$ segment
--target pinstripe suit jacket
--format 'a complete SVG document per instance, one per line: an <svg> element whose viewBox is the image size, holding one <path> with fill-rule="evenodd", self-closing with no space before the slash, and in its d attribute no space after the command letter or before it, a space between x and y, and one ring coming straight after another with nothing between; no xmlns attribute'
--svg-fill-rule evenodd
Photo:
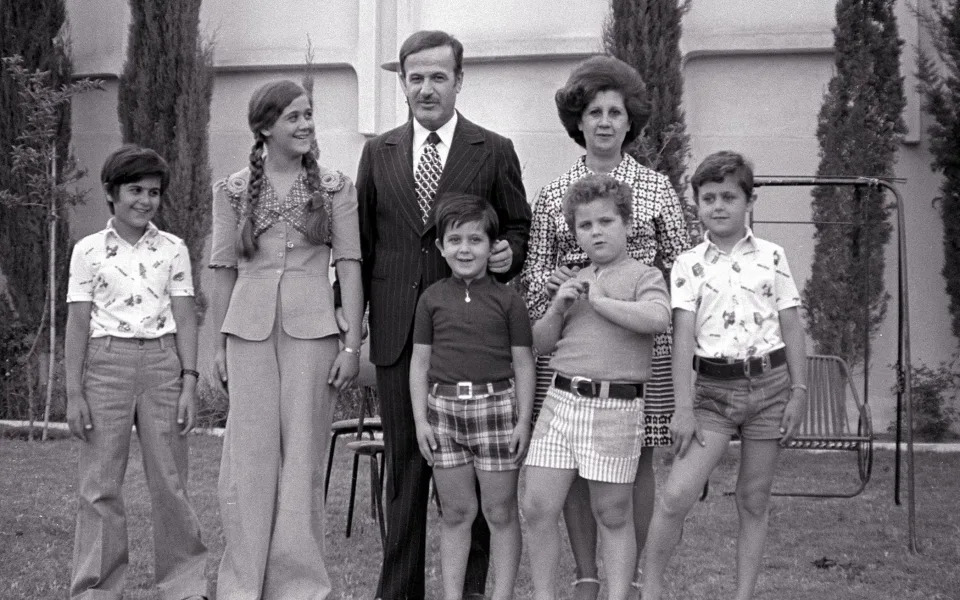
<svg viewBox="0 0 960 600"><path fill-rule="evenodd" d="M360 159L357 181L364 295L370 301L370 360L376 366L388 366L395 363L411 334L416 303L423 290L436 281L450 275L450 269L435 246L436 230L432 224L424 227L415 191L412 150L413 126L411 121L366 142ZM460 115L436 194L450 191L474 194L488 199L497 212L500 223L500 237L511 244L513 255L511 269L497 278L506 281L518 273L524 261L531 216L522 181L519 161L510 140L476 125Z"/></svg>

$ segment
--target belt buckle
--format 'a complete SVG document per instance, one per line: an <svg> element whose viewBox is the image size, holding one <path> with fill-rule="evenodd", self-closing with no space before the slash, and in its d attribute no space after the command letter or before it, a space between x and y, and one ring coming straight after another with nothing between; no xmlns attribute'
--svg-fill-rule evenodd
<svg viewBox="0 0 960 600"><path fill-rule="evenodd" d="M456 385L458 399L468 399L473 397L473 387L472 382L458 382Z"/></svg>
<svg viewBox="0 0 960 600"><path fill-rule="evenodd" d="M770 354L765 354L760 358L761 364L762 373L766 373L772 369Z"/></svg>
<svg viewBox="0 0 960 600"><path fill-rule="evenodd" d="M583 397L579 387L580 383L592 381L585 377L579 376L575 376L571 378L571 391L574 395Z"/></svg>

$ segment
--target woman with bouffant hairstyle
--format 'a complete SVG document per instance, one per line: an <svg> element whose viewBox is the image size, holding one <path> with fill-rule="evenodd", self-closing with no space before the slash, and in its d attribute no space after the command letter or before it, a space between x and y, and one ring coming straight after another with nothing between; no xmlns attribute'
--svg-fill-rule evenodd
<svg viewBox="0 0 960 600"><path fill-rule="evenodd" d="M646 88L639 74L633 68L612 56L592 56L575 67L566 84L556 92L555 99L560 120L571 138L587 152L565 173L543 188L534 203L527 259L520 276L532 322L542 317L558 287L588 262L563 216L562 200L570 184L590 174L606 173L632 187L633 226L627 237L627 253L646 265L655 265L668 272L674 260L689 244L680 202L667 177L641 165L624 150L640 136L649 116ZM656 336L651 378L645 396L645 427L642 452L634 490L634 519L638 552L643 546L654 503L653 447L671 445L670 423L674 406L670 356L671 344L669 333ZM594 600L600 591L596 560L596 526L590 513L589 482L577 477L569 492L564 512L577 569L574 585L574 598ZM538 356L536 407L541 404L553 374L549 367L549 356Z"/></svg>
<svg viewBox="0 0 960 600"><path fill-rule="evenodd" d="M332 588L324 565L324 468L336 392L354 380L359 368L362 297L356 191L351 181L339 172L318 165L314 151L313 104L304 89L292 81L277 81L258 88L249 101L248 122L254 138L248 167L214 184L212 251L210 265L214 270L212 316L219 332L213 373L227 389L230 407L224 440L219 486L220 507L226 544L218 575L218 598L325 598ZM349 329L341 346L328 271L331 261L335 264Z"/></svg>

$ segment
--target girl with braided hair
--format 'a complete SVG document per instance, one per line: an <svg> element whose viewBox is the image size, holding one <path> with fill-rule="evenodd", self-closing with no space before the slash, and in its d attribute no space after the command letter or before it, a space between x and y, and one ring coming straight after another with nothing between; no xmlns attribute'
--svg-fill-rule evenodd
<svg viewBox="0 0 960 600"><path fill-rule="evenodd" d="M255 140L247 168L214 184L212 251L210 265L215 271L212 311L219 332L213 371L227 390L230 404L219 481L220 508L226 544L218 575L218 597L234 599L326 598L331 586L324 564L324 468L336 392L351 383L358 373L362 306L356 188L345 175L318 165L312 150L314 129L311 100L302 87L291 81L277 81L258 88L249 102L248 121ZM331 262L335 265L349 330L340 343L328 270Z"/></svg>

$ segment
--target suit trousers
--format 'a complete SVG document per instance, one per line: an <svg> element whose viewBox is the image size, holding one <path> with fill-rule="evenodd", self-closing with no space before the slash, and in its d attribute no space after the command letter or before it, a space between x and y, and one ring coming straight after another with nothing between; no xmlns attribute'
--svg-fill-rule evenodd
<svg viewBox="0 0 960 600"><path fill-rule="evenodd" d="M322 600L330 594L331 587L324 561L325 512L323 491L326 461L336 390L326 383L329 371L340 347L335 335L313 340L293 338L283 331L279 309L273 332L266 341L248 341L232 335L227 338L227 364L230 407L223 448L219 484L220 507L226 545L219 569L217 597L221 600Z"/></svg>
<svg viewBox="0 0 960 600"><path fill-rule="evenodd" d="M383 565L376 596L385 600L423 599L425 595L425 555L428 499L432 470L420 452L416 436L409 385L409 373L412 350L412 336L410 336L397 362L389 366L376 368L377 385L381 408L387 466L387 534ZM489 563L490 532L481 510L472 525L472 540L464 586L464 595L484 592Z"/></svg>
<svg viewBox="0 0 960 600"><path fill-rule="evenodd" d="M89 339L82 389L90 409L93 428L87 432L87 441L81 444L79 467L79 504L76 525L70 598L82 600L118 600L122 597L128 560L128 539L122 489L128 459L132 429L135 424L140 445L145 476L151 499L156 581L163 600L180 600L189 596L206 594L205 569L207 554L201 539L199 521L187 497L188 461L188 437L180 435L177 423L177 403L181 389L180 364L173 334L154 340L143 340L105 337Z"/></svg>

